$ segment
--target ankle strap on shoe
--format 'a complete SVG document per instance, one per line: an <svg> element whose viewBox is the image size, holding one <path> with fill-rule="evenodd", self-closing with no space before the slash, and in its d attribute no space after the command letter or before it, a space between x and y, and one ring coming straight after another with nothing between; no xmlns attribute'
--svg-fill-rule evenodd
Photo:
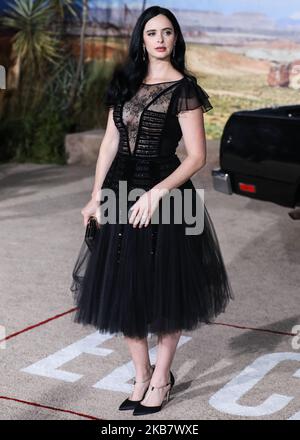
<svg viewBox="0 0 300 440"><path fill-rule="evenodd" d="M152 374L149 378L144 381L137 381L134 379L133 378L133 382L134 384L141 383L145 383L149 381L150 379L151 381ZM151 368L153 374L154 366L155 365L151 365Z"/></svg>
<svg viewBox="0 0 300 440"><path fill-rule="evenodd" d="M149 381L150 379L151 381L151 377L146 380L144 381L136 381L134 378L133 382L134 384L145 383Z"/></svg>
<svg viewBox="0 0 300 440"><path fill-rule="evenodd" d="M171 382L168 382L166 385L158 386L151 385L151 390L155 389L153 388L158 389L163 388L169 385L171 385Z"/></svg>

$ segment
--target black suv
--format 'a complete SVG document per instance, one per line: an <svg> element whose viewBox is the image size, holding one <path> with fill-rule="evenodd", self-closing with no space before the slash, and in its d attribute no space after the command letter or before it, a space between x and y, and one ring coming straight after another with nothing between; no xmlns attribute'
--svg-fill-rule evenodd
<svg viewBox="0 0 300 440"><path fill-rule="evenodd" d="M212 170L213 183L215 190L230 194L234 193L257 199L269 201L283 206L295 208L300 205L300 105L290 105L286 106L276 106L252 110L239 111L232 113L226 123L222 134L220 148L220 167ZM289 213L293 219L300 218L300 209Z"/></svg>

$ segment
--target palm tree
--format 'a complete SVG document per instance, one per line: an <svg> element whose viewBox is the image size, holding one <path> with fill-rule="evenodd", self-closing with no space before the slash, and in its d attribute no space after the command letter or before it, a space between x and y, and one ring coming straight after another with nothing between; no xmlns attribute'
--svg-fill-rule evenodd
<svg viewBox="0 0 300 440"><path fill-rule="evenodd" d="M0 24L9 29L12 29L15 33L12 39L12 53L11 57L12 65L9 69L8 73L9 87L18 89L18 94L21 98L24 113L27 109L27 105L34 106L43 95L43 89L47 84L43 79L47 74L48 66L54 65L57 67L62 64L65 47L63 36L64 22L67 15L77 18L76 9L80 7L81 0L14 0L10 5L9 9L3 11L4 15L0 20Z"/></svg>
<svg viewBox="0 0 300 440"><path fill-rule="evenodd" d="M85 35L88 16L88 0L82 0L82 20L81 24L80 43L80 52L75 75L74 80L71 87L69 101L67 107L68 114L72 113L73 108L78 91L79 82L80 80L80 76L82 72L84 61L84 57Z"/></svg>
<svg viewBox="0 0 300 440"><path fill-rule="evenodd" d="M69 19L70 17L74 22L80 20L78 14L81 9L82 0L49 0L50 6L54 14L54 21L52 24L52 26L55 30L61 39L63 39Z"/></svg>
<svg viewBox="0 0 300 440"><path fill-rule="evenodd" d="M76 7L79 2L77 0L77 2L73 0L51 0L51 6L57 13L60 16L63 21L64 18L66 13L70 13L75 19L77 16L76 11Z"/></svg>
<svg viewBox="0 0 300 440"><path fill-rule="evenodd" d="M59 50L59 42L54 31L50 31L50 26L53 15L53 9L47 0L15 0L8 10L4 10L4 16L0 22L5 27L14 30L15 34L12 40L13 44L12 54L16 64L21 66L20 72L25 71L30 72L31 75L37 75L42 76L44 67L46 66L47 62L56 63L60 57Z"/></svg>

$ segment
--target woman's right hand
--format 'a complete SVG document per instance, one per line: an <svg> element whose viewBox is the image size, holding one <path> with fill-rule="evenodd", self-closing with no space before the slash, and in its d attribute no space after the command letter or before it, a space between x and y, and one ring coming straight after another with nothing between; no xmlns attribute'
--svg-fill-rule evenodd
<svg viewBox="0 0 300 440"><path fill-rule="evenodd" d="M97 201L96 198L91 198L91 199L85 206L81 211L81 213L83 216L84 225L86 228L89 219L91 216L95 216L97 219L98 223L100 223L100 202Z"/></svg>

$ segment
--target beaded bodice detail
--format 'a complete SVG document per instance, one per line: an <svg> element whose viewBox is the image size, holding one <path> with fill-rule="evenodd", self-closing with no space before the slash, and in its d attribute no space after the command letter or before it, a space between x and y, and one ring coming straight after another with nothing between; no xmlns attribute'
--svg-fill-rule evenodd
<svg viewBox="0 0 300 440"><path fill-rule="evenodd" d="M128 155L132 156L148 158L159 157L160 151L160 143L173 90L183 79L179 80L154 84L148 84L142 83L138 90L132 98L124 103L116 105L114 112L114 119L121 136L119 151Z"/></svg>
<svg viewBox="0 0 300 440"><path fill-rule="evenodd" d="M192 79L185 76L180 79L171 81L151 84L142 83L133 97L125 102L120 101L113 105L113 116L115 124L120 134L120 139L118 152L135 159L150 159L168 155L174 154L179 141L182 136L181 129L177 116L182 112L201 107L204 112L210 110L212 107L208 99L208 94Z"/></svg>
<svg viewBox="0 0 300 440"><path fill-rule="evenodd" d="M113 105L113 118L120 135L118 150L105 179L104 185L117 192L119 181L127 181L129 190L135 188L142 188L147 189L151 188L158 182L162 180L181 164L176 154L176 150L182 135L181 128L178 117L180 113L200 107L204 112L211 108L207 93L192 80L185 76L178 80L150 84L142 83L132 98L125 102L119 101Z"/></svg>
<svg viewBox="0 0 300 440"><path fill-rule="evenodd" d="M164 116L167 112L168 107L173 88L172 85L176 84L177 80L172 82L168 82L155 84L141 84L140 88L133 98L125 103L123 107L123 121L127 128L128 134L129 145L131 153L134 153L142 113L146 108L148 115L146 127L152 125L152 134L159 134L159 121L164 120ZM162 114L162 117L157 116L158 113ZM156 131L155 128L155 123L156 125Z"/></svg>

